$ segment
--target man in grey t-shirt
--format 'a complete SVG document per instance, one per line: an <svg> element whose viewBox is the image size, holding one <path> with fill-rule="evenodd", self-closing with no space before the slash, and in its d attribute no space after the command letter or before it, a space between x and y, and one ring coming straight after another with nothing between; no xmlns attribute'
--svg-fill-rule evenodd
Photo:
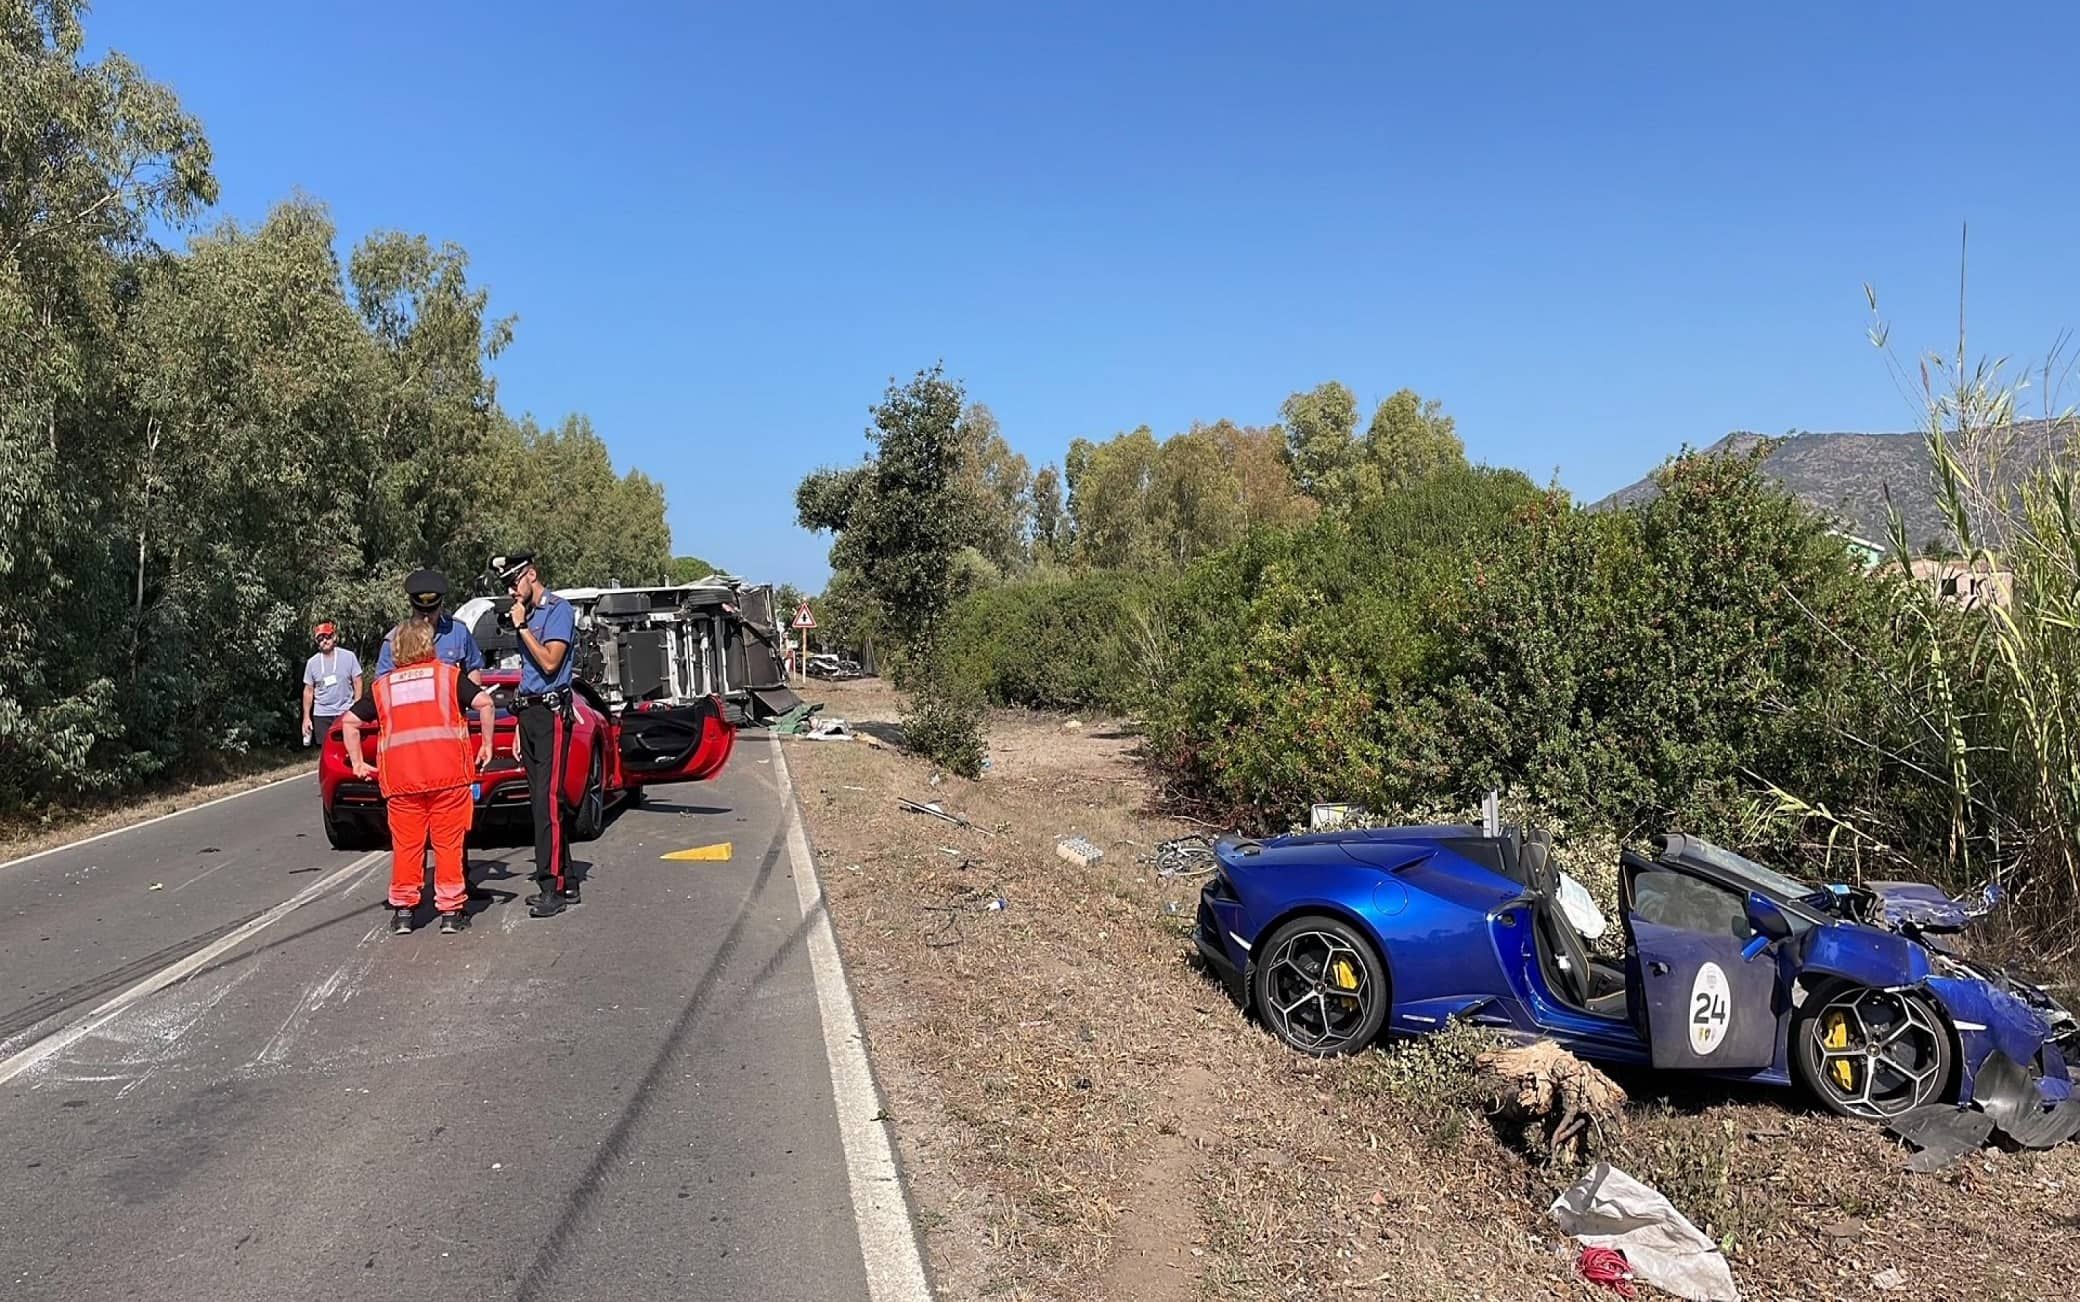
<svg viewBox="0 0 2080 1302"><path fill-rule="evenodd" d="M302 710L303 741L307 747L316 739L320 744L338 717L352 707L362 691L362 669L354 652L337 646L335 625L326 621L316 626L313 632L319 649L307 661L303 677Z"/></svg>

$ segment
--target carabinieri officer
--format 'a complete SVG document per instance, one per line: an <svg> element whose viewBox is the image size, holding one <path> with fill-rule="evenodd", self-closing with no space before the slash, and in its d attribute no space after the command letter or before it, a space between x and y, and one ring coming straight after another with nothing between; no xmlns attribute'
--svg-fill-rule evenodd
<svg viewBox="0 0 2080 1302"><path fill-rule="evenodd" d="M580 902L579 887L568 879L570 856L562 799L571 738L574 611L570 604L545 589L532 552L492 558L492 567L514 599L510 617L517 636L521 660L519 688L515 701L517 723L515 748L528 776L533 814L537 893L527 898L531 916L549 918Z"/></svg>
<svg viewBox="0 0 2080 1302"><path fill-rule="evenodd" d="M422 569L409 575L404 586L413 617L432 621L436 660L457 667L474 686L481 687L485 663L480 649L469 629L445 610L449 589L446 577L438 570ZM375 669L375 678L386 676L394 668L394 642L399 628L393 627L383 639Z"/></svg>

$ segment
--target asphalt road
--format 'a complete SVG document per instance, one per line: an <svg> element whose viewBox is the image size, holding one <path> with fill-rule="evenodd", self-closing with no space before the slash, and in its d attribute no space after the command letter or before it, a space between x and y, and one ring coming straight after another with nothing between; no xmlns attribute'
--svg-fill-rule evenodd
<svg viewBox="0 0 2080 1302"><path fill-rule="evenodd" d="M586 903L552 920L526 917L528 845L471 847L472 877L497 892L462 936L388 934L386 858L331 851L319 830L315 780L302 779L0 870L0 1297L15 1299L189 1298L234 1299L865 1299L869 1292L808 943L819 918L798 900L775 743L748 733L717 781L659 789L647 806L621 811L598 841L576 845ZM727 839L728 863L660 861L661 853ZM109 1015L96 1010L172 966L181 976Z"/></svg>

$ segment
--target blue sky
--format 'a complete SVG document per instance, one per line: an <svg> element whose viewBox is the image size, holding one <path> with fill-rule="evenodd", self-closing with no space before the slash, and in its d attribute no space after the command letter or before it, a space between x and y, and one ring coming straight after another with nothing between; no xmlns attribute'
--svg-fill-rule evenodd
<svg viewBox="0 0 2080 1302"><path fill-rule="evenodd" d="M519 335L497 366L503 402L517 414L589 413L622 465L664 481L676 546L752 575L820 587L827 543L793 526L792 486L808 468L861 456L866 412L890 379L942 358L1034 463L1058 459L1069 438L1222 418L1269 423L1288 392L1337 377L1370 403L1404 385L1444 401L1474 458L1518 467L1591 499L1634 479L1671 451L1737 429L1902 429L1913 415L1865 338L1864 281L1875 281L1906 353L1954 341L1959 223L1972 223L1972 330L1987 351L2038 354L2076 317L2076 97L2063 87L2080 27L2074 5L2010 6L1984 18L1953 4L1758 4L1710 17L1684 5L743 5L100 0L88 30L173 85L213 139L226 214L250 221L298 189L329 202L346 238L390 226L460 243Z"/></svg>

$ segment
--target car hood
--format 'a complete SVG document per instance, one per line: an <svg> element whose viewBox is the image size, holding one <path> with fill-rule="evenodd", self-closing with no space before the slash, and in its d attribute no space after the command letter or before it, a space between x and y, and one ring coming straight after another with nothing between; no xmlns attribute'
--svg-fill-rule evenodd
<svg viewBox="0 0 2080 1302"><path fill-rule="evenodd" d="M1862 889L1871 899L1860 920L1869 925L1904 934L1953 934L1964 930L1974 919L1984 914L1999 897L1997 888L1990 887L1977 895L1952 896L1928 883L1884 881L1865 883Z"/></svg>

